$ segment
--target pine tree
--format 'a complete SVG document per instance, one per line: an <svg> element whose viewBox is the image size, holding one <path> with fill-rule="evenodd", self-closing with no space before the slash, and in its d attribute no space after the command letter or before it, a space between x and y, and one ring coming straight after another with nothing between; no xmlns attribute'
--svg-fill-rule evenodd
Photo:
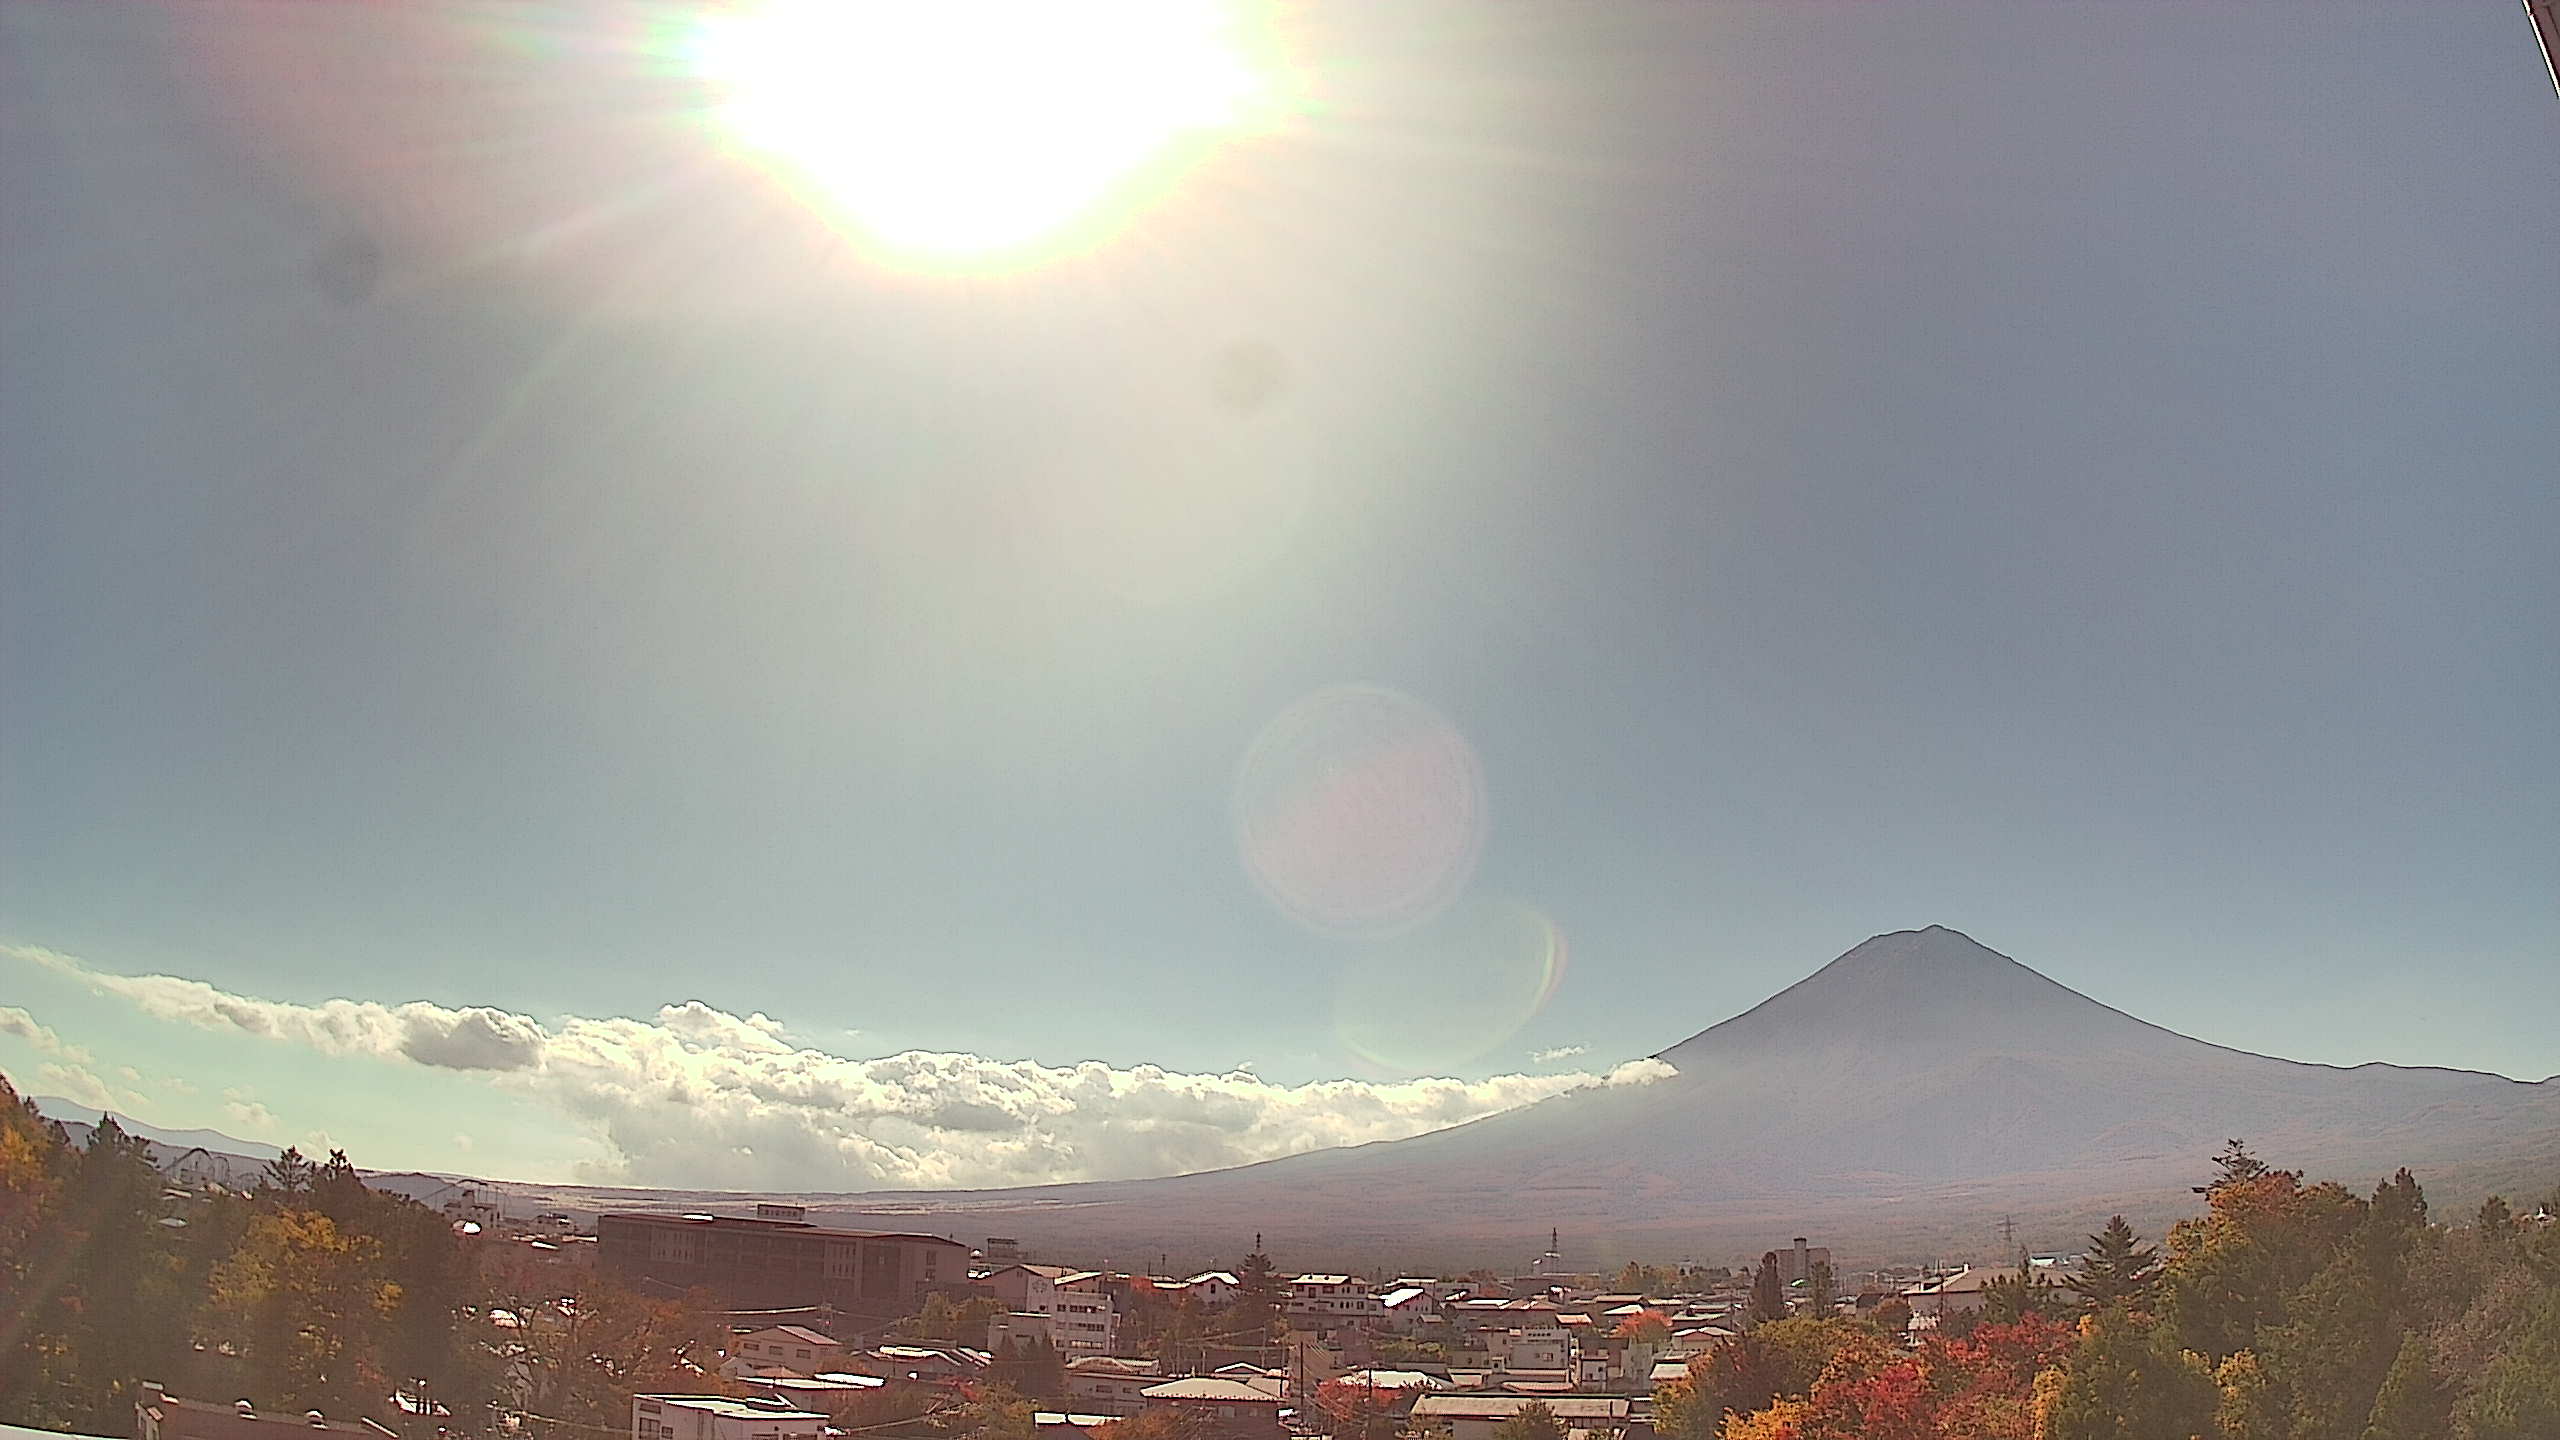
<svg viewBox="0 0 2560 1440"><path fill-rule="evenodd" d="M2231 1138L2214 1160L2219 1173L2215 1179L2204 1186L2194 1187L2194 1193L2207 1196L2222 1186L2249 1180L2269 1173L2269 1168L2250 1151L2241 1139Z"/></svg>
<svg viewBox="0 0 2560 1440"><path fill-rule="evenodd" d="M2089 1250L2080 1272L2065 1278L2063 1284L2078 1294L2085 1306L2092 1310L2121 1305L2140 1310L2150 1308L2161 1277L2160 1255L2156 1247L2137 1245L2137 1237L2123 1214L2113 1215L2102 1231L2089 1237Z"/></svg>

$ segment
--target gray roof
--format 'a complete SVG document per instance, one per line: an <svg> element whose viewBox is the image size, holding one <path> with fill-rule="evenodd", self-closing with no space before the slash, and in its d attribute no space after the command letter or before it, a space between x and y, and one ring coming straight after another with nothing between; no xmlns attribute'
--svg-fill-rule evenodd
<svg viewBox="0 0 2560 1440"><path fill-rule="evenodd" d="M1569 1395L1541 1396L1506 1394L1441 1395L1426 1395L1416 1403L1413 1413L1417 1419L1510 1419L1529 1403L1544 1403L1559 1419L1568 1420L1623 1422L1630 1413L1629 1397Z"/></svg>

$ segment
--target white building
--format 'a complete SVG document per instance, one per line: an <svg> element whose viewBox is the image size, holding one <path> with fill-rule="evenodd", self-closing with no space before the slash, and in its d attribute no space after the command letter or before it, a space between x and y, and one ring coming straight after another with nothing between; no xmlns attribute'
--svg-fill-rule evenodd
<svg viewBox="0 0 2560 1440"><path fill-rule="evenodd" d="M1342 1321L1382 1320L1385 1315L1384 1307L1365 1282L1354 1276L1312 1274L1299 1276L1289 1282L1285 1311L1293 1318Z"/></svg>
<svg viewBox="0 0 2560 1440"><path fill-rule="evenodd" d="M828 1417L778 1404L699 1395L642 1395L633 1396L632 1440L823 1440Z"/></svg>
<svg viewBox="0 0 2560 1440"><path fill-rule="evenodd" d="M979 1282L1002 1300L1015 1315L1037 1315L1049 1317L1051 1343L1066 1357L1115 1354L1117 1347L1117 1318L1115 1302L1103 1287L1101 1272L1046 1265L1014 1264L991 1271ZM1028 1333L1018 1319L1011 1327L1012 1333Z"/></svg>

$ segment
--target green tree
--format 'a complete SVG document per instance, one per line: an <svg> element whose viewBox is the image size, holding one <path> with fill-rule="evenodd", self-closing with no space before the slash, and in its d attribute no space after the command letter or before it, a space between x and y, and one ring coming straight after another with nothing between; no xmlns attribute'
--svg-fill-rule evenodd
<svg viewBox="0 0 2560 1440"><path fill-rule="evenodd" d="M1766 1322L1781 1319L1787 1312L1783 1283L1780 1276L1776 1251L1765 1252L1759 1267L1755 1270L1748 1315L1755 1321Z"/></svg>
<svg viewBox="0 0 2560 1440"><path fill-rule="evenodd" d="M2055 1286L2022 1255L2019 1264L2008 1273L1997 1276L1984 1287L1982 1305L1977 1319L1980 1324L2014 1324L2033 1316L2051 1316L2061 1308Z"/></svg>
<svg viewBox="0 0 2560 1440"><path fill-rule="evenodd" d="M2428 1346L2420 1336L2405 1337L2398 1354L2379 1391L2359 1440L2438 1440L2447 1433L2450 1423L2450 1402L2430 1368Z"/></svg>
<svg viewBox="0 0 2560 1440"><path fill-rule="evenodd" d="M1819 1317L1828 1317L1834 1313L1836 1302L1835 1288L1836 1280L1832 1264L1827 1260L1818 1260L1812 1263L1809 1288L1811 1313Z"/></svg>
<svg viewBox="0 0 2560 1440"><path fill-rule="evenodd" d="M1493 1440L1566 1440L1566 1427L1550 1406L1540 1400L1530 1399L1511 1416L1493 1427L1491 1433Z"/></svg>
<svg viewBox="0 0 2560 1440"><path fill-rule="evenodd" d="M241 1245L212 1275L212 1306L219 1333L235 1338L249 1390L262 1405L293 1409L315 1408L334 1415L350 1415L386 1391L389 1379L379 1367L380 1331L399 1298L385 1271L379 1243L369 1236L346 1231L327 1216L298 1208L281 1208L256 1217Z"/></svg>
<svg viewBox="0 0 2560 1440"><path fill-rule="evenodd" d="M2234 1138L2227 1141L2225 1148L2214 1157L2217 1176L2205 1186L2195 1187L2194 1193L2207 1196L2220 1186L2248 1181L2271 1173L2268 1167L2248 1149L2242 1140Z"/></svg>
<svg viewBox="0 0 2560 1440"><path fill-rule="evenodd" d="M943 1416L939 1429L956 1440L1036 1440L1035 1408L1033 1403L999 1382L981 1386L960 1405Z"/></svg>
<svg viewBox="0 0 2560 1440"><path fill-rule="evenodd" d="M2513 1336L2454 1405L2455 1435L2461 1440L2547 1440L2560 1434L2560 1287L2545 1285Z"/></svg>
<svg viewBox="0 0 2560 1440"><path fill-rule="evenodd" d="M2155 1298L2162 1271L2157 1247L2140 1245L2125 1216L2113 1215L2099 1233L2089 1236L2089 1249L2079 1272L2067 1277L2063 1283L2078 1295L2086 1308L2097 1311L2118 1305L2147 1311Z"/></svg>
<svg viewBox="0 0 2560 1440"><path fill-rule="evenodd" d="M2199 1356L2181 1351L2166 1328L2119 1307L2092 1314L2080 1342L2068 1357L2041 1430L2042 1440L2187 1440L2214 1435L2218 1393L2213 1375Z"/></svg>

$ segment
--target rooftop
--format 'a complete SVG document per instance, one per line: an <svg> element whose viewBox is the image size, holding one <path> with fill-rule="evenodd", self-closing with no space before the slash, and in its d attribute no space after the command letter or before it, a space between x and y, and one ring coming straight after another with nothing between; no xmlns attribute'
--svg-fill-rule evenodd
<svg viewBox="0 0 2560 1440"><path fill-rule="evenodd" d="M654 1402L666 1407L691 1410L726 1418L817 1421L823 1424L827 1417L815 1412L794 1410L716 1395L666 1394L641 1394L634 1397L635 1401Z"/></svg>
<svg viewBox="0 0 2560 1440"><path fill-rule="evenodd" d="M965 1253L969 1247L946 1237L918 1232L880 1232L823 1227L804 1220L789 1220L700 1213L632 1212L609 1212L598 1216L599 1230L608 1221L677 1227L692 1226L731 1231L775 1232L843 1238L896 1240L945 1245Z"/></svg>

